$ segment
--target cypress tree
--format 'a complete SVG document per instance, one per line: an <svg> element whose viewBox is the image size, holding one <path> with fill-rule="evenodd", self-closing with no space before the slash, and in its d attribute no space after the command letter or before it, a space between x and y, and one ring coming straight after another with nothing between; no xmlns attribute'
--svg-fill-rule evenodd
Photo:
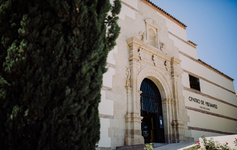
<svg viewBox="0 0 237 150"><path fill-rule="evenodd" d="M106 71L106 61L108 53L115 45L115 41L119 34L120 29L117 23L118 17L121 7L121 1L115 0L112 7L109 0L0 0L0 78L0 148L6 150L43 150L80 150L90 150L95 149L95 145L98 141L100 136L100 124L98 110L98 105L100 101L100 92L102 84L102 76Z"/></svg>

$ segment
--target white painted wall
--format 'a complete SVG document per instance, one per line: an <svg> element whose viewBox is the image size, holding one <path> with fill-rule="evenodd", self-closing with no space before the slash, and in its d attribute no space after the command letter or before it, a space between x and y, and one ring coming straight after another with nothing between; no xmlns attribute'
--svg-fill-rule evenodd
<svg viewBox="0 0 237 150"><path fill-rule="evenodd" d="M111 147L111 139L112 138L108 137L108 130L110 126L110 120L108 119L100 118L100 122L101 126L100 131L100 140L98 146L99 147Z"/></svg>
<svg viewBox="0 0 237 150"><path fill-rule="evenodd" d="M188 114L189 118L190 116L190 121L187 126L196 127L207 129L215 130L224 132L235 133L237 134L237 133L236 129L237 125L236 121L227 119L205 114L190 110L187 110Z"/></svg>
<svg viewBox="0 0 237 150"><path fill-rule="evenodd" d="M98 146L99 147L111 147L111 139L108 134L108 131L110 127L110 119L102 118L100 118L100 122L101 126L100 131L101 135L100 136L100 140ZM101 101L99 105L99 114L104 115L113 116L114 114L114 106L113 101L106 98L106 91L102 90L101 91ZM109 67L107 72L103 75L103 86L105 86L111 88L112 88L112 79L116 69ZM112 51L111 51L108 57L108 62L112 63L113 64L115 63L112 58L114 50Z"/></svg>
<svg viewBox="0 0 237 150"><path fill-rule="evenodd" d="M174 41L174 45L177 47L178 47L179 50L192 57L196 59L198 59L197 54L197 53L196 49L183 41L174 36L170 34L169 33L169 38L173 40Z"/></svg>
<svg viewBox="0 0 237 150"><path fill-rule="evenodd" d="M201 92L207 94L216 98L218 98L225 101L235 105L237 106L236 95L224 89L210 83L203 80L200 80L201 90Z"/></svg>
<svg viewBox="0 0 237 150"><path fill-rule="evenodd" d="M115 61L113 55L114 57L114 52L116 54L118 50L118 46L115 46L114 49L109 52L107 59L107 63L109 63L115 65Z"/></svg>
<svg viewBox="0 0 237 150"><path fill-rule="evenodd" d="M106 99L106 92L102 90L101 93L101 101L99 105L99 113L105 115L111 115L111 117L114 113L113 105L113 101L111 100Z"/></svg>
<svg viewBox="0 0 237 150"><path fill-rule="evenodd" d="M98 147L111 147L111 139L108 134L109 130L110 126L111 127L110 123L110 119L104 118L100 118L100 125L101 123L100 132L100 140L98 144ZM114 105L113 100L107 99L106 96L106 91L102 90L101 91L101 101L99 105L99 113L100 115L104 115L113 116L114 114ZM108 71L103 75L103 86L105 86L111 88L112 88L112 80L115 73L115 69L111 67L108 67ZM116 46L115 45L114 49L109 52L107 59L107 63L114 65L115 65L114 54L118 53L117 52L118 47Z"/></svg>
<svg viewBox="0 0 237 150"><path fill-rule="evenodd" d="M108 134L110 126L111 126L110 123L110 119L104 118L100 118L100 126L101 124L100 131L100 140L98 146L99 147L111 147L111 139ZM99 114L104 115L113 116L114 114L114 110L113 101L111 100L106 99L106 92L102 90L101 93L101 101L99 105Z"/></svg>
<svg viewBox="0 0 237 150"><path fill-rule="evenodd" d="M136 9L138 9L138 0L121 0L126 3L132 7Z"/></svg>
<svg viewBox="0 0 237 150"><path fill-rule="evenodd" d="M190 88L189 75L188 73L184 72L183 71L182 78L182 82L183 86L188 87L186 88Z"/></svg>
<svg viewBox="0 0 237 150"><path fill-rule="evenodd" d="M186 70L204 78L215 83L224 87L232 91L235 91L233 82L225 77L209 69L203 65L199 63L194 61L187 57L180 54L179 56L182 61L181 63L181 67Z"/></svg>
<svg viewBox="0 0 237 150"><path fill-rule="evenodd" d="M185 105L190 107L195 108L206 111L222 115L237 119L237 108L223 103L212 99L195 93L184 90L183 92L185 101ZM189 100L189 96L202 100L206 102L209 102L213 104L215 104L219 107L217 109L210 107L209 107L205 105L199 104ZM208 108L211 110L206 110L202 108L200 108L200 106L203 107ZM204 118L209 118L209 115L208 115ZM237 121L235 124L237 128ZM195 119L199 119L197 118L195 117Z"/></svg>
<svg viewBox="0 0 237 150"><path fill-rule="evenodd" d="M103 75L103 86L109 87L112 88L112 78L115 73L115 69L110 67L109 67L107 72Z"/></svg>
<svg viewBox="0 0 237 150"><path fill-rule="evenodd" d="M181 27L169 19L158 12L157 13L157 14L163 17L166 21L166 26L167 26L169 31L179 37L186 41L187 41L187 39L186 30Z"/></svg>
<svg viewBox="0 0 237 150"><path fill-rule="evenodd" d="M135 17L136 11L135 11L127 6L123 4L122 3L121 13L120 11L119 17L120 19L125 20L125 16L127 16L133 19L135 19ZM129 1L133 1L133 0L129 0ZM138 1L136 0L134 0L134 1Z"/></svg>

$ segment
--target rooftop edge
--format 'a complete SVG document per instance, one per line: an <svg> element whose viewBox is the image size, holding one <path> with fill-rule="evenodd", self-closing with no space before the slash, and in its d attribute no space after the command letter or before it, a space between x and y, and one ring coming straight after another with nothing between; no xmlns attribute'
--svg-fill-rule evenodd
<svg viewBox="0 0 237 150"><path fill-rule="evenodd" d="M160 12L162 12L162 14L166 16L171 19L171 20L179 25L183 28L186 29L187 26L183 23L168 13L161 8L156 5L149 0L142 0L140 1L146 2L150 4Z"/></svg>
<svg viewBox="0 0 237 150"><path fill-rule="evenodd" d="M233 81L235 80L232 78L220 71L208 64L199 59L197 60L204 65L205 65L211 68L224 76Z"/></svg>

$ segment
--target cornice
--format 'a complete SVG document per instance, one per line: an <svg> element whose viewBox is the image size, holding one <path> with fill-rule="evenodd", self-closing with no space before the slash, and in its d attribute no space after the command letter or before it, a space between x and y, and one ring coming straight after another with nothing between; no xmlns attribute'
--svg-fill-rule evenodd
<svg viewBox="0 0 237 150"><path fill-rule="evenodd" d="M186 41L173 33L169 31L167 32L181 41L191 46L196 49L197 44L194 43L190 41Z"/></svg>
<svg viewBox="0 0 237 150"><path fill-rule="evenodd" d="M167 60L171 61L171 57L166 55L166 54L162 52L158 49L153 47L151 47L147 45L141 40L138 39L134 37L132 37L126 40L126 41L128 45L130 48L130 50L133 50L134 48L142 48L148 52L154 54L156 54L160 57L166 60ZM178 61L177 58L176 60ZM136 50L138 49L134 49Z"/></svg>

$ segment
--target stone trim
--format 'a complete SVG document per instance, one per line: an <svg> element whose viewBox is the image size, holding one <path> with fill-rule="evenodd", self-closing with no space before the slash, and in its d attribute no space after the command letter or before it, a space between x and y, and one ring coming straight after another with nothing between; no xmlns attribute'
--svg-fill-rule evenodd
<svg viewBox="0 0 237 150"><path fill-rule="evenodd" d="M235 133L225 132L216 130L203 128L195 127L188 126L188 129L191 130L201 131L215 133L223 134L228 135L232 135L237 133Z"/></svg>
<svg viewBox="0 0 237 150"><path fill-rule="evenodd" d="M175 23L181 27L186 30L186 28L187 26L183 23L179 21L179 20L175 18L171 15L159 7L157 6L149 0L141 0L141 1L149 6L161 14Z"/></svg>
<svg viewBox="0 0 237 150"><path fill-rule="evenodd" d="M120 2L125 5L135 11L138 12L138 10L126 3L122 1Z"/></svg>
<svg viewBox="0 0 237 150"><path fill-rule="evenodd" d="M203 80L214 85L223 89L233 94L235 94L235 92L228 89L213 82L200 76L188 71L184 69L183 70L183 71L198 78Z"/></svg>
<svg viewBox="0 0 237 150"><path fill-rule="evenodd" d="M142 135L141 130L127 129L126 130L126 134L129 135L141 135L141 133Z"/></svg>
<svg viewBox="0 0 237 150"><path fill-rule="evenodd" d="M132 51L133 47L135 47L142 48L145 52L150 53L151 57L154 53L155 54L160 57L158 59L160 58L165 60L169 60L170 62L171 58L171 57L160 51L156 48L151 48L153 47L144 44L144 42L134 37L132 37L126 40L126 41L128 45L130 48L129 52L130 51ZM139 54L138 56L134 56L134 53L133 55L132 53L133 56L128 56L130 57L129 60L129 61L133 61L131 60L135 59L139 61Z"/></svg>
<svg viewBox="0 0 237 150"><path fill-rule="evenodd" d="M101 118L108 119L114 119L114 116L112 115L99 114L100 119Z"/></svg>
<svg viewBox="0 0 237 150"><path fill-rule="evenodd" d="M185 43L191 46L196 49L196 46L198 46L194 43L190 41L186 41L181 38L173 33L169 31L168 32L168 33L180 40ZM191 57L190 55L189 57ZM195 45L194 46L194 44L195 44Z"/></svg>
<svg viewBox="0 0 237 150"><path fill-rule="evenodd" d="M189 40L190 41L186 41L196 47L197 45L197 44Z"/></svg>
<svg viewBox="0 0 237 150"><path fill-rule="evenodd" d="M199 59L196 59L188 55L181 51L178 52L183 55L184 56L185 56L194 61L200 64L213 71L223 76L232 81L234 81L234 79L230 77L216 69L209 65Z"/></svg>
<svg viewBox="0 0 237 150"><path fill-rule="evenodd" d="M199 59L196 59L189 55L181 51L178 52L183 55L184 56L185 56L194 61L198 63L199 63L198 60Z"/></svg>
<svg viewBox="0 0 237 150"><path fill-rule="evenodd" d="M237 119L236 118L232 118L228 116L226 116L219 114L210 112L195 108L187 106L185 108L188 110L190 110L205 114L210 115L217 117L226 119L234 121L237 121Z"/></svg>
<svg viewBox="0 0 237 150"><path fill-rule="evenodd" d="M200 95L214 100L225 104L233 107L237 108L237 106L233 104L229 103L225 101L214 97L207 94L205 94L199 91L192 89L189 88L184 86L184 88L183 86L184 90L195 93Z"/></svg>
<svg viewBox="0 0 237 150"><path fill-rule="evenodd" d="M101 90L110 91L112 91L112 88L106 86L102 86Z"/></svg>
<svg viewBox="0 0 237 150"><path fill-rule="evenodd" d="M108 61L106 66L112 68L116 69L115 68L115 65L111 63L108 63Z"/></svg>

